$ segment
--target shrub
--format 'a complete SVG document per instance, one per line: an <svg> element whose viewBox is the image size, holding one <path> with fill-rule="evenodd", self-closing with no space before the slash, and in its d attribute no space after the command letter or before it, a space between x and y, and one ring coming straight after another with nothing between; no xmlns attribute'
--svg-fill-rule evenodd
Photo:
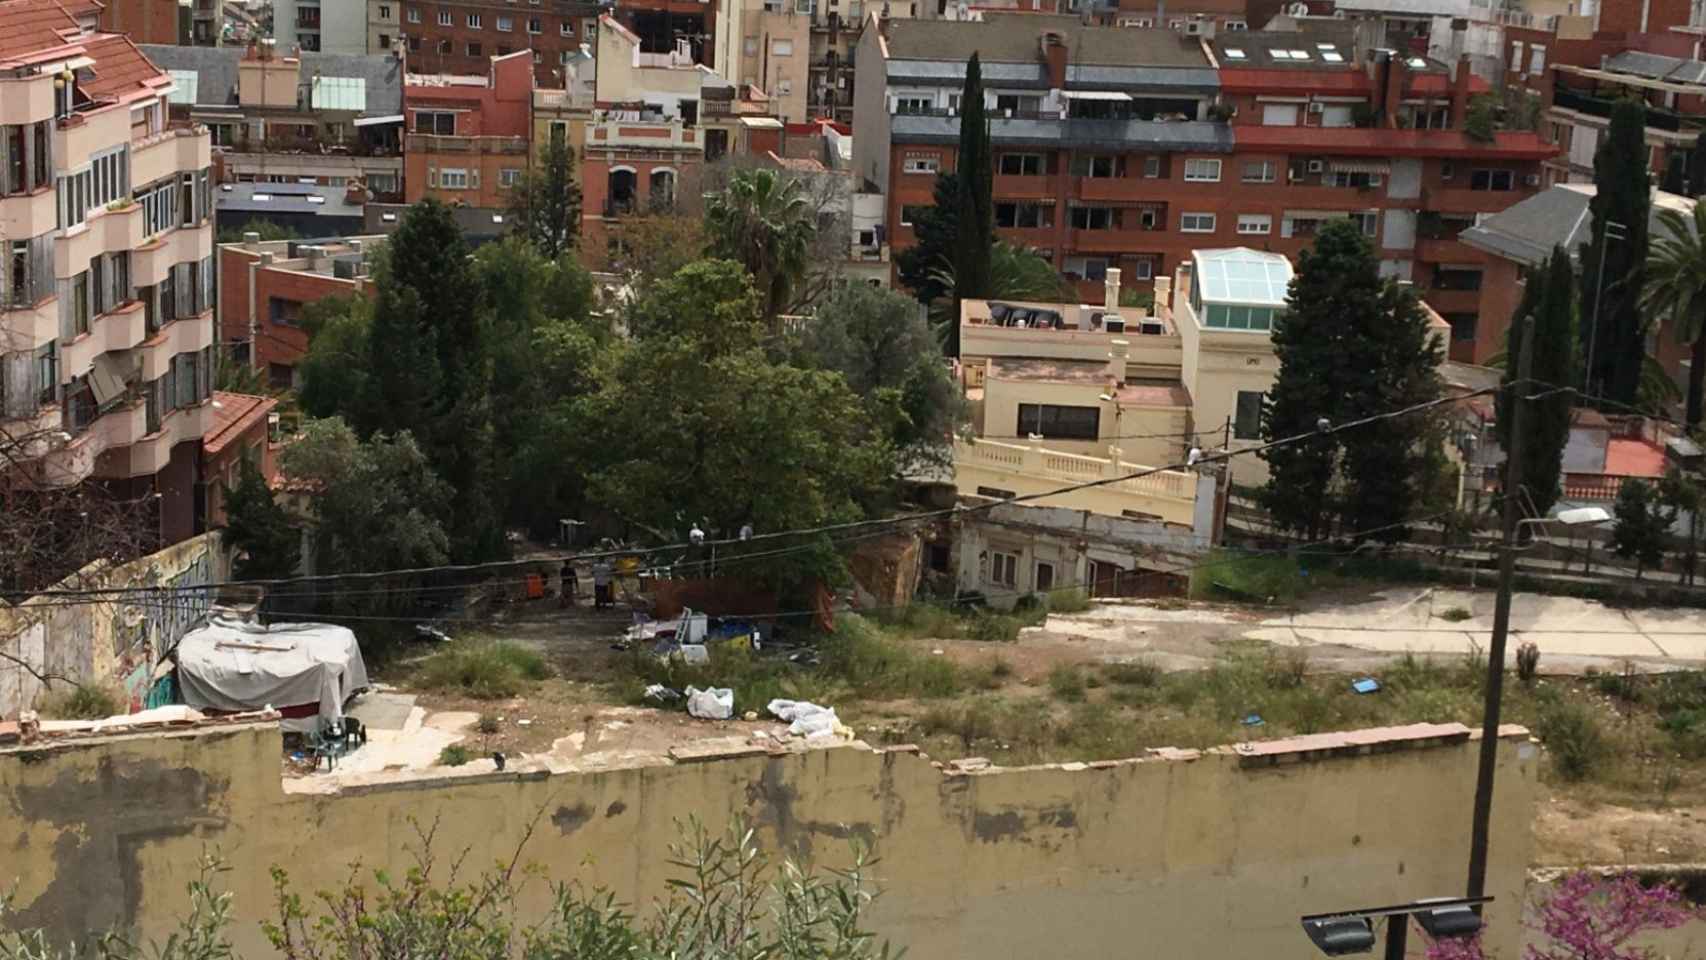
<svg viewBox="0 0 1706 960"><path fill-rule="evenodd" d="M437 759L438 765L455 767L469 763L472 757L468 749L460 744L452 744L444 747L440 752Z"/></svg>
<svg viewBox="0 0 1706 960"><path fill-rule="evenodd" d="M528 690L535 682L545 679L549 674L544 658L532 649L506 641L451 646L428 657L417 669L416 683L425 689L468 696L477 699L498 699L516 696Z"/></svg>
<svg viewBox="0 0 1706 960"><path fill-rule="evenodd" d="M1090 609L1092 605L1087 595L1083 590L1075 588L1063 588L1052 591L1049 595L1047 607L1050 612L1066 614L1082 612Z"/></svg>
<svg viewBox="0 0 1706 960"><path fill-rule="evenodd" d="M1122 685L1144 687L1154 687L1159 683L1163 675L1162 670L1155 662L1146 658L1134 661L1108 664L1102 669L1109 682Z"/></svg>
<svg viewBox="0 0 1706 960"><path fill-rule="evenodd" d="M1048 685L1054 696L1064 701L1079 702L1085 700L1086 692L1085 678L1076 666L1061 663L1051 670L1048 677Z"/></svg>
<svg viewBox="0 0 1706 960"><path fill-rule="evenodd" d="M1536 678L1540 659L1540 651L1536 643L1526 642L1519 645L1517 651L1516 658L1519 680L1526 685L1532 686Z"/></svg>
<svg viewBox="0 0 1706 960"><path fill-rule="evenodd" d="M1610 747L1606 740L1598 718L1588 706L1560 699L1542 708L1537 725L1537 732L1553 758L1554 766L1559 776L1567 782L1577 782L1590 778L1599 772L1610 755Z"/></svg>
<svg viewBox="0 0 1706 960"><path fill-rule="evenodd" d="M1264 678L1269 686L1276 689L1293 689L1303 685L1306 679L1309 661L1307 652L1300 648L1295 647L1269 653Z"/></svg>
<svg viewBox="0 0 1706 960"><path fill-rule="evenodd" d="M103 719L125 713L127 709L116 693L107 687L95 685L75 686L68 690L50 697L39 706L39 713L48 718L64 720L94 720Z"/></svg>
<svg viewBox="0 0 1706 960"><path fill-rule="evenodd" d="M873 699L913 696L944 697L956 695L964 687L964 678L956 666L946 658L920 653L908 645L885 636L864 619L856 616L838 617L836 632L819 643L821 662L820 673L846 683L860 696Z"/></svg>
<svg viewBox="0 0 1706 960"><path fill-rule="evenodd" d="M491 714L485 713L481 713L477 719L476 724L476 728L479 733L489 735L498 733L500 728L500 723L497 717Z"/></svg>
<svg viewBox="0 0 1706 960"><path fill-rule="evenodd" d="M990 658L983 663L967 671L967 677L972 686L985 690L997 690L1003 685L1005 678L1011 675L1011 667L999 658Z"/></svg>
<svg viewBox="0 0 1706 960"><path fill-rule="evenodd" d="M1466 621L1472 618L1472 612L1466 608L1459 606L1454 606L1443 611L1438 617L1449 622L1461 622Z"/></svg>
<svg viewBox="0 0 1706 960"><path fill-rule="evenodd" d="M980 614L973 619L970 627L969 638L974 640L988 642L1015 642L1023 625L1020 619L1014 616L998 614Z"/></svg>

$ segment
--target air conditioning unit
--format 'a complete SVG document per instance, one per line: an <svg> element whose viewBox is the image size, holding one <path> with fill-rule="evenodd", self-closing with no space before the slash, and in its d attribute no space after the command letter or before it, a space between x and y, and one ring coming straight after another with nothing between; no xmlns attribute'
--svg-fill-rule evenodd
<svg viewBox="0 0 1706 960"><path fill-rule="evenodd" d="M1146 335L1161 335L1165 333L1165 325L1157 321L1143 321L1140 326L1140 333Z"/></svg>
<svg viewBox="0 0 1706 960"><path fill-rule="evenodd" d="M1321 102L1310 102L1308 105L1308 113L1317 115L1324 114L1325 104Z"/></svg>
<svg viewBox="0 0 1706 960"><path fill-rule="evenodd" d="M1105 318L1105 331L1111 334L1122 334L1125 332L1126 322L1123 318L1110 315Z"/></svg>
<svg viewBox="0 0 1706 960"><path fill-rule="evenodd" d="M1531 187L1539 187L1541 180L1540 174L1529 174L1525 176L1524 181L1525 185Z"/></svg>
<svg viewBox="0 0 1706 960"><path fill-rule="evenodd" d="M1192 20L1185 23L1185 33L1189 36L1200 36L1203 31L1202 21Z"/></svg>
<svg viewBox="0 0 1706 960"><path fill-rule="evenodd" d="M1307 161L1307 169L1309 173L1314 174L1322 173L1325 168L1325 161L1316 159Z"/></svg>

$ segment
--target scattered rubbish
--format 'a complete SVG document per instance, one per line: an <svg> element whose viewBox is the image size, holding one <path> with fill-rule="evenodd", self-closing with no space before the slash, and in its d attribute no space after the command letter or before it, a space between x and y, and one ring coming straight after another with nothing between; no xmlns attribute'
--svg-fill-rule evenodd
<svg viewBox="0 0 1706 960"><path fill-rule="evenodd" d="M732 716L734 704L733 691L729 688L712 688L701 690L690 685L686 690L688 712L691 716L702 719L726 720Z"/></svg>
<svg viewBox="0 0 1706 960"><path fill-rule="evenodd" d="M788 656L788 662L801 666L814 667L820 665L821 661L818 653L812 649L802 649Z"/></svg>
<svg viewBox="0 0 1706 960"><path fill-rule="evenodd" d="M1353 680L1351 684L1352 690L1359 694L1371 694L1379 691L1381 687L1378 681L1371 677L1364 677Z"/></svg>
<svg viewBox="0 0 1706 960"><path fill-rule="evenodd" d="M430 623L418 623L415 628L414 637L416 641L446 643L451 642L452 638L443 630Z"/></svg>
<svg viewBox="0 0 1706 960"><path fill-rule="evenodd" d="M754 711L748 711L743 714L743 719L747 721L756 721L758 718L758 714Z"/></svg>
<svg viewBox="0 0 1706 960"><path fill-rule="evenodd" d="M769 702L766 709L779 719L790 724L788 732L792 735L805 737L809 742L837 738L851 739L854 733L840 722L834 710L811 702L776 699Z"/></svg>
<svg viewBox="0 0 1706 960"><path fill-rule="evenodd" d="M933 655L944 655L944 650L940 648L935 648L931 651Z"/></svg>
<svg viewBox="0 0 1706 960"><path fill-rule="evenodd" d="M533 719L520 719L516 721L516 726L529 726L533 723Z"/></svg>
<svg viewBox="0 0 1706 960"><path fill-rule="evenodd" d="M1245 726L1260 726L1264 725L1264 720L1258 713L1251 713L1242 718L1241 724Z"/></svg>
<svg viewBox="0 0 1706 960"><path fill-rule="evenodd" d="M660 683L653 683L645 688L643 695L645 699L663 703L672 702L681 698L681 693Z"/></svg>

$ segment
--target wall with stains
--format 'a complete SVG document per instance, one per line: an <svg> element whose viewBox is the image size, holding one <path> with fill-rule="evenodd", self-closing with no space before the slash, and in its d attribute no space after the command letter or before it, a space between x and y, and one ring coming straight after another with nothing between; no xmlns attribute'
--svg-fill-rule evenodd
<svg viewBox="0 0 1706 960"><path fill-rule="evenodd" d="M214 591L207 586L227 579L230 564L216 532L192 538L126 564L108 568L98 561L54 587L57 592L121 589L125 592L88 597L38 596L16 606L0 605L0 720L32 707L45 693L42 677L61 677L77 683L105 685L120 693L133 711L141 708L160 658L206 614Z"/></svg>
<svg viewBox="0 0 1706 960"><path fill-rule="evenodd" d="M280 784L280 735L271 724L250 723L0 749L0 859L7 881L16 876L20 920L66 937L92 927L129 926L160 936L182 906L200 854L216 849L232 868L222 878L235 895L239 953L267 957L256 923L272 909L267 867L283 864L306 891L339 883L357 858L372 866L402 866L418 822L437 825L437 850L482 865L509 856L531 823L536 830L524 854L560 879L579 879L643 904L663 892L675 823L693 815L714 826L742 813L759 823L762 843L837 865L851 836L875 844L883 894L874 911L874 927L921 958L1257 957L1304 960L1314 955L1296 923L1300 914L1461 893L1478 744L1466 735L1252 758L1221 750L1118 762L965 772L904 749L879 752L859 744L798 753L737 755L586 772L515 771L345 789L332 795L286 792ZM1518 904L1529 854L1538 761L1525 733L1501 741L1489 888L1505 904ZM1495 908L1489 945L1501 956L1518 955L1514 912Z"/></svg>

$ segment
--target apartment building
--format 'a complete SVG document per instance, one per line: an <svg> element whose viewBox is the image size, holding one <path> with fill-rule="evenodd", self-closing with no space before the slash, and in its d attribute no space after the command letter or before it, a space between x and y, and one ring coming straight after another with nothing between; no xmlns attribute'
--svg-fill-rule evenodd
<svg viewBox="0 0 1706 960"><path fill-rule="evenodd" d="M306 353L310 339L300 323L305 306L318 300L355 294L375 295L369 276L371 257L385 242L384 236L363 236L311 241L262 241L253 233L240 242L220 244L217 252L219 275L218 325L223 341L230 346L230 362L246 365L265 373L270 386L278 389L296 386L295 367Z"/></svg>
<svg viewBox="0 0 1706 960"><path fill-rule="evenodd" d="M271 0L273 21L271 37L305 53L324 53L351 56L370 52L366 44L367 0Z"/></svg>
<svg viewBox="0 0 1706 960"><path fill-rule="evenodd" d="M1140 287L1175 270L1199 246L1230 243L1295 256L1327 219L1354 218L1378 247L1384 273L1416 284L1465 345L1474 341L1485 255L1455 239L1478 215L1499 211L1539 189L1539 163L1556 152L1532 133L1501 132L1479 141L1462 132L1470 95L1487 90L1462 60L1451 69L1422 57L1360 48L1354 26L1284 18L1266 30L1209 34L1083 26L1075 18L987 15L983 22L894 22L886 39L868 30L860 45L860 73L886 75L886 86L860 85L855 120L855 171L887 197L887 233L897 250L913 243L912 215L932 202L936 175L953 168L965 57L981 52L995 158L996 222L1001 237L1037 249L1093 300L1108 269L1121 268L1129 286Z"/></svg>
<svg viewBox="0 0 1706 960"><path fill-rule="evenodd" d="M103 32L125 34L136 44L172 44L190 42L191 30L190 6L181 6L178 0L107 0L98 15L98 29Z"/></svg>
<svg viewBox="0 0 1706 960"><path fill-rule="evenodd" d="M591 0L447 0L438 3L415 0L365 0L367 18L365 28L366 52L406 51L411 72L445 75L484 75L490 58L527 53L538 87L564 88L565 67L582 47L593 42L601 6Z"/></svg>
<svg viewBox="0 0 1706 960"><path fill-rule="evenodd" d="M509 208L509 192L517 183L528 164L534 77L531 59L524 51L489 58L480 75L407 74L404 85L405 143L405 202L413 203L428 196L447 203L497 211Z"/></svg>
<svg viewBox="0 0 1706 960"><path fill-rule="evenodd" d="M795 0L760 0L745 6L742 18L740 74L726 77L738 83L744 82L761 91L768 100L772 114L785 122L805 122L808 118L812 17L808 7Z"/></svg>
<svg viewBox="0 0 1706 960"><path fill-rule="evenodd" d="M13 444L9 459L44 483L100 482L123 498L158 497L160 534L169 541L193 535L204 517L206 490L198 474L201 440L210 424L214 356L211 155L206 129L168 123L167 99L174 82L124 36L89 32L77 17L52 0L0 0L0 201L0 237L4 237L6 266L0 273L0 415Z"/></svg>
<svg viewBox="0 0 1706 960"><path fill-rule="evenodd" d="M144 46L144 52L173 78L175 86L168 100L173 117L204 125L211 131L218 178L221 182L310 184L338 187L357 181L379 198L402 198L403 60L396 55L346 55L282 51L274 41L262 39L242 47Z"/></svg>

